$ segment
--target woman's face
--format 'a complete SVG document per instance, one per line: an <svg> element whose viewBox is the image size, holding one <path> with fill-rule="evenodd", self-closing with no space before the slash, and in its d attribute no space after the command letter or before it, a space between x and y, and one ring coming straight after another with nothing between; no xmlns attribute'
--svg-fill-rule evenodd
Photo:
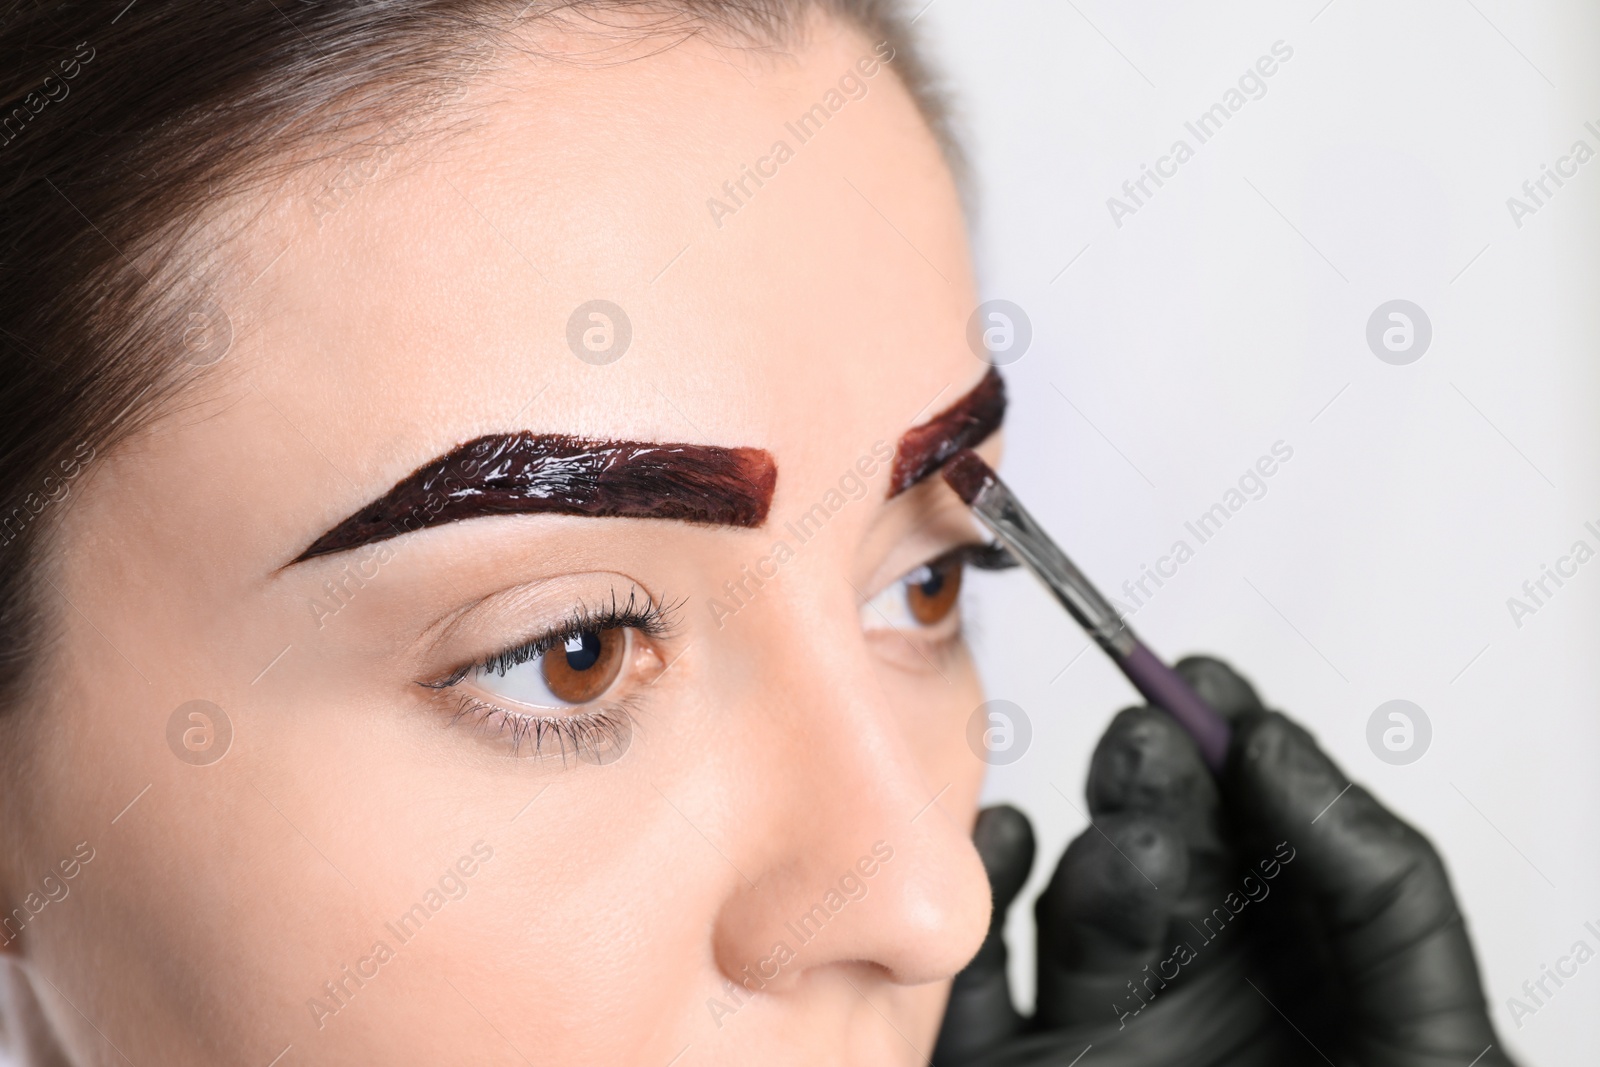
<svg viewBox="0 0 1600 1067"><path fill-rule="evenodd" d="M968 839L983 767L966 734L981 693L947 594L955 567L917 568L979 537L957 499L935 479L889 499L890 456L902 435L971 391L987 370L963 344L973 293L957 197L932 135L872 41L828 25L783 59L697 42L620 63L550 66L500 48L491 69L442 106L471 126L303 174L249 205L240 266L217 297L232 320L233 347L151 431L90 461L66 512L47 593L65 636L13 729L4 901L34 993L80 1062L197 1063L922 1063L930 1050L948 979L976 949L988 916L986 880ZM464 441L522 431L548 451L549 435L764 450L777 474L762 524L566 514L529 504L294 561L325 533ZM717 495L672 485L653 506L703 518Z"/></svg>

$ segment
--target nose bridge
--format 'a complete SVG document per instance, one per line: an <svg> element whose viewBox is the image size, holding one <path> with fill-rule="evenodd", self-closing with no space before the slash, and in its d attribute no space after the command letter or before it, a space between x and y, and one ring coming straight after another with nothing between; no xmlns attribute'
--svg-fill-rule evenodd
<svg viewBox="0 0 1600 1067"><path fill-rule="evenodd" d="M806 650L800 655L774 657L764 700L784 742L773 780L779 785L797 840L814 834L835 838L839 829L854 827L858 836L902 837L923 820L911 820L943 783L930 783L905 734L906 724L881 684L860 626L854 590L842 580L832 592L806 605L791 603L761 622L789 631L771 636L779 645Z"/></svg>
<svg viewBox="0 0 1600 1067"><path fill-rule="evenodd" d="M907 744L893 711L886 706L864 663L847 672L821 662L816 673L829 678L792 678L782 685L783 718L794 724L776 781L783 808L772 813L786 829L785 840L798 847L786 848L785 864L831 856L842 873L859 854L867 854L875 841L907 852L913 836L926 833L921 810L939 786L929 783Z"/></svg>
<svg viewBox="0 0 1600 1067"><path fill-rule="evenodd" d="M758 638L761 647L801 647L804 655L773 656L769 674L756 688L766 722L758 760L764 804L747 810L746 842L758 870L718 916L715 950L720 968L735 982L767 992L778 990L807 970L847 961L874 964L899 982L931 981L955 972L976 949L987 921L988 888L965 827L938 806L938 794L949 783L930 781L905 736L908 722L880 686L856 617L854 593L841 581L842 595L750 620L767 631ZM847 635L839 636L841 612L849 612Z"/></svg>

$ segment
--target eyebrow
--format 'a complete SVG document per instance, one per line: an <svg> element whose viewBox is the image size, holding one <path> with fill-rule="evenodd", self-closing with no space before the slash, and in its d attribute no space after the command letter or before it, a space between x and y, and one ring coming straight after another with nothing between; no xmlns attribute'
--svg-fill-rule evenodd
<svg viewBox="0 0 1600 1067"><path fill-rule="evenodd" d="M527 513L554 513L598 517L650 518L749 528L761 527L767 516L776 484L776 466L770 452L756 448L605 440L525 432L481 436L420 467L380 497L333 526L296 557L295 563L400 536L417 530L482 516Z"/></svg>
<svg viewBox="0 0 1600 1067"><path fill-rule="evenodd" d="M976 446L995 432L1003 421L1007 403L1004 381L992 365L984 378L962 398L927 421L906 431L898 442L892 470L888 495L892 498L939 469L949 458L962 449Z"/></svg>

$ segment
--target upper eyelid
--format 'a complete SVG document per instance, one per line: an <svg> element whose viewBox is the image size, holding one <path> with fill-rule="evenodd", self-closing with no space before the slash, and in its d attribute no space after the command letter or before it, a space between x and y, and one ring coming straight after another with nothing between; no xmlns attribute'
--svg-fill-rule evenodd
<svg viewBox="0 0 1600 1067"><path fill-rule="evenodd" d="M958 546L924 565L943 561L952 557L967 565L979 570L996 571L1018 567L1020 563L1007 547L998 541L971 543Z"/></svg>
<svg viewBox="0 0 1600 1067"><path fill-rule="evenodd" d="M1003 570L1018 566L1019 562L1003 545L994 541L984 542L974 541L956 545L929 557L899 573L886 584L866 598L872 599L897 583L902 582L919 569L949 562L956 562L981 570Z"/></svg>
<svg viewBox="0 0 1600 1067"><path fill-rule="evenodd" d="M615 603L597 613L580 604L566 620L546 630L531 640L510 646L483 659L478 665L493 670L497 661L526 653L521 663L553 650L575 635L589 631L622 627L641 631L648 636L663 638L670 636L675 627L675 611L679 605L648 600L639 607L631 596L628 604L619 606Z"/></svg>
<svg viewBox="0 0 1600 1067"><path fill-rule="evenodd" d="M459 633L487 615L495 624L487 628L525 636L493 639L499 647L483 654L527 643L568 622L584 610L594 614L596 609L617 599L618 590L627 590L651 604L666 604L644 583L621 572L587 571L542 578L500 589L479 597L441 616L423 630L411 647L412 661L431 662L456 641ZM499 622L515 618L519 624L514 629ZM458 659L453 652L448 658Z"/></svg>
<svg viewBox="0 0 1600 1067"><path fill-rule="evenodd" d="M614 586L610 603L597 609L583 603L573 606L563 618L547 625L527 639L502 642L493 651L474 655L439 679L417 682L427 688L439 690L456 686L477 668L489 668L494 661L527 652L522 662L527 662L553 649L563 640L586 630L621 625L638 630L655 639L669 638L676 631L678 610L683 602L666 601L645 593L641 604L633 592L643 590L634 582L627 603L618 603Z"/></svg>

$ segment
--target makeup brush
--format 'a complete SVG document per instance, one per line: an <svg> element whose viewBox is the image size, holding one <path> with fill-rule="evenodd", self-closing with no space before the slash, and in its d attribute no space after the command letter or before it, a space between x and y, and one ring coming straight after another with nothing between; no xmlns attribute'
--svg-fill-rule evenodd
<svg viewBox="0 0 1600 1067"><path fill-rule="evenodd" d="M1032 572L1108 655L1146 700L1170 713L1195 741L1211 770L1219 772L1225 760L1231 731L1227 722L1197 694L1184 679L1143 644L1114 607L1097 590L1028 513L990 467L973 451L965 448L950 458L941 470L943 478L1007 549Z"/></svg>

